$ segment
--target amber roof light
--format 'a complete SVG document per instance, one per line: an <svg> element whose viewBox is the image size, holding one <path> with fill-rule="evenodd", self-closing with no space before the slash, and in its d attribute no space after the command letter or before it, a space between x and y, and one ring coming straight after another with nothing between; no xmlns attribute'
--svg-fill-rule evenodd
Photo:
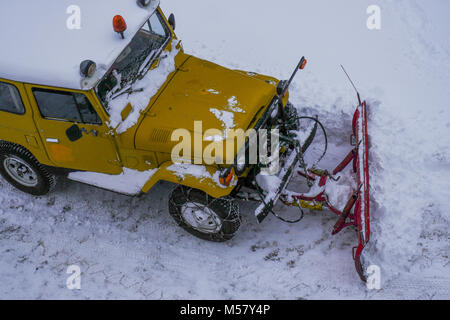
<svg viewBox="0 0 450 320"><path fill-rule="evenodd" d="M123 17L119 15L115 15L113 19L113 25L114 31L120 34L122 38L123 40L124 38L124 32L127 28L127 25Z"/></svg>

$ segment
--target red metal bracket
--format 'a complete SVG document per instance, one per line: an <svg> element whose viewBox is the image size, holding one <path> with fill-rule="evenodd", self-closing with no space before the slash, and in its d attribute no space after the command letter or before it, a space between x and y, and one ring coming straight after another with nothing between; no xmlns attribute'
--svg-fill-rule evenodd
<svg viewBox="0 0 450 320"><path fill-rule="evenodd" d="M313 195L308 194L286 193L284 197L289 197L293 200L315 201L320 203L334 213L340 217L334 226L332 233L334 235L347 227L356 226L358 231L358 246L353 248L353 256L357 272L362 280L366 280L361 260L362 252L370 237L369 176L368 147L367 112L366 102L359 100L359 104L355 111L352 122L352 135L357 143L354 147L336 167L333 171L331 175L325 170L311 169L306 173L298 171L299 174L309 180L314 182L320 189L317 194ZM359 186L358 190L355 190L342 211L337 209L330 204L324 188L329 178L335 180L334 176L346 168L352 161L353 170L356 174L356 179Z"/></svg>

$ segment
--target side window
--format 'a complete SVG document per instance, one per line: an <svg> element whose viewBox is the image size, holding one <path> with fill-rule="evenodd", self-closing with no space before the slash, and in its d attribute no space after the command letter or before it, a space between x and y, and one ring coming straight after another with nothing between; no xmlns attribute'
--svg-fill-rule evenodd
<svg viewBox="0 0 450 320"><path fill-rule="evenodd" d="M15 86L7 83L0 82L0 111L4 111L17 114L24 114L25 110L18 90Z"/></svg>
<svg viewBox="0 0 450 320"><path fill-rule="evenodd" d="M72 93L68 92L63 92L37 89L33 89L33 93L34 95L41 114L44 118L64 120L75 122L81 122L81 117L74 99Z"/></svg>
<svg viewBox="0 0 450 320"><path fill-rule="evenodd" d="M162 23L162 18L158 12L155 12L150 18L147 22L142 28L144 30L152 34L158 35L159 36L164 37L168 36L168 31L164 26L163 21Z"/></svg>
<svg viewBox="0 0 450 320"><path fill-rule="evenodd" d="M149 22L152 32L156 34L164 37L167 36L166 30L165 30L158 14L154 14L150 17Z"/></svg>
<svg viewBox="0 0 450 320"><path fill-rule="evenodd" d="M85 95L78 93L60 91L41 89L35 89L32 90L41 114L44 118L91 124L101 124L101 121L98 115Z"/></svg>

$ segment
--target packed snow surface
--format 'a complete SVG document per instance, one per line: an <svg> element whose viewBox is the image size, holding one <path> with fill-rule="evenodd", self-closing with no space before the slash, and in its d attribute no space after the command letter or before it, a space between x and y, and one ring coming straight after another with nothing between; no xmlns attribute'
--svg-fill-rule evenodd
<svg viewBox="0 0 450 320"><path fill-rule="evenodd" d="M381 268L381 290L369 290L358 279L352 259L352 248L357 242L356 231L347 228L334 237L330 234L337 217L328 211L308 213L298 225L287 225L270 216L259 226L253 215L255 204L241 203L244 224L234 239L226 243L209 243L194 238L175 225L168 213L168 195L174 186L168 183L160 183L144 196L132 198L62 179L53 193L44 197L34 197L19 192L0 178L0 298L110 298L166 299L173 298L204 299L262 298L273 299L355 298L360 299L449 299L450 189L450 89L450 45L448 41L450 2L446 0L421 1L415 0L379 1L349 0L294 1L277 0L277 13L273 11L273 1L265 0L196 1L164 0L162 5L167 14L174 12L177 19L177 32L187 52L234 69L248 70L287 79L303 54L308 58L309 64L296 78L290 90L290 98L302 114L317 115L326 127L330 141L328 155L319 165L330 170L348 153L351 117L356 105L355 94L339 65L344 65L369 105L372 237L365 254L367 260ZM377 4L381 7L381 30L368 30L366 25L368 5ZM74 264L81 267L81 290L67 290L67 267ZM306 159L312 162L321 154L323 137L319 134ZM278 214L291 218L297 214L297 209L276 205ZM295 179L289 189L303 192L308 191L301 179Z"/></svg>

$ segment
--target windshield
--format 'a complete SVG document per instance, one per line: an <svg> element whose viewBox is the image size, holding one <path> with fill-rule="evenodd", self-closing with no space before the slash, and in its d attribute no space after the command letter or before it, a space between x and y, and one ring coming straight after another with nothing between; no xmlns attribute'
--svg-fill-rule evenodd
<svg viewBox="0 0 450 320"><path fill-rule="evenodd" d="M130 43L124 50L114 63L101 82L97 85L97 93L100 99L107 108L108 101L119 95L125 91L131 91L131 86L135 81L143 76L154 59L157 58L164 46L170 38L170 31L159 11L155 12L137 33Z"/></svg>

